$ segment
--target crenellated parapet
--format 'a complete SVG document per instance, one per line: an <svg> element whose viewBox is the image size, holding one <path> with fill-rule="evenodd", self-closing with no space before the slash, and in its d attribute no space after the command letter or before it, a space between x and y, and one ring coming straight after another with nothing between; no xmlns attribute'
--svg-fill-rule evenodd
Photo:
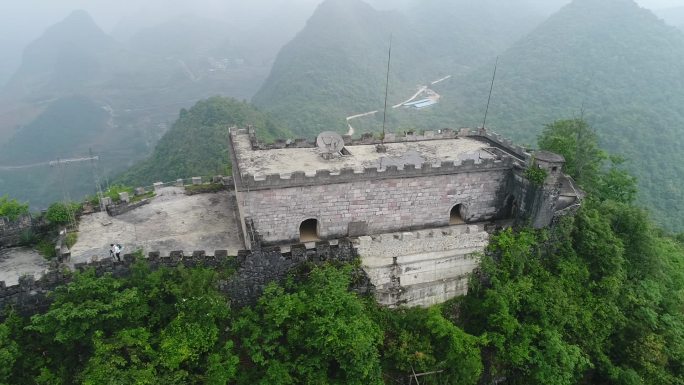
<svg viewBox="0 0 684 385"><path fill-rule="evenodd" d="M259 297L264 287L269 283L281 280L295 267L305 262L317 264L330 261L350 262L359 257L350 240L319 241L312 245L295 245L287 247L267 247L249 251L240 251L237 256L230 256L226 250L218 250L209 255L203 250L189 252L175 251L163 256L158 252L151 252L141 260L130 254L125 255L120 262L110 257L83 263L76 264L73 271L66 266L53 264L47 272L38 278L29 275L20 277L18 284L7 286L4 281L0 281L0 320L5 309L14 308L21 314L30 315L46 310L52 302L48 293L72 281L74 271L82 272L93 269L98 277L109 274L115 277L125 277L130 275L133 267L137 263L146 263L151 270L182 267L189 268L201 267L217 270L234 270L235 274L230 279L218 282L219 290L229 296L234 304L239 306L252 303Z"/></svg>
<svg viewBox="0 0 684 385"><path fill-rule="evenodd" d="M517 161L512 157L504 155L501 159L487 158L477 160L471 159L453 162L443 162L436 164L424 163L418 167L414 164L406 164L402 166L390 165L384 168L370 167L359 170L351 168L343 168L338 171L324 170L317 170L314 175L299 171L290 173L271 174L263 176L246 173L241 176L241 183L238 189L255 190L295 187L311 186L372 180L423 177L511 169Z"/></svg>
<svg viewBox="0 0 684 385"><path fill-rule="evenodd" d="M497 146L507 151L524 160L528 158L530 154L524 147L515 144L514 141L501 135L485 129L478 129L462 128L457 130L450 128L446 128L439 130L429 130L421 131L417 133L413 131L407 131L400 133L386 133L383 139L371 133L366 133L357 138L353 138L348 135L343 136L344 141L346 146L365 145L374 145L381 144L413 142L435 140L456 139L460 137L478 137L486 139ZM259 141L253 128L242 129L235 127L230 128L231 135L248 135L252 150L267 150L293 148L316 148L316 141L312 139L299 138L293 139L278 139L271 143L263 143Z"/></svg>

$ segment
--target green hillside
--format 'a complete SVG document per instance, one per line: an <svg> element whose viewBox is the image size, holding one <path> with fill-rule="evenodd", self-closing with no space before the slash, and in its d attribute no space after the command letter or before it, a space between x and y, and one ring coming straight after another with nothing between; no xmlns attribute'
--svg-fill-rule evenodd
<svg viewBox="0 0 684 385"><path fill-rule="evenodd" d="M72 163L62 168L50 166L48 162L60 159L87 157L90 149L102 156L113 164L125 162L116 151L117 146L126 145L120 142L120 137L114 138L110 124L110 114L99 105L87 98L73 96L54 101L30 124L21 128L9 142L0 146L0 184L2 193L11 195L31 204L32 209L47 208L53 201L61 201L66 197L78 199L95 190L92 165L88 162ZM102 137L112 137L110 141L102 140Z"/></svg>
<svg viewBox="0 0 684 385"><path fill-rule="evenodd" d="M409 31L402 29L409 22L398 14L391 12L380 12L359 0L328 0L320 5L303 30L288 44L280 52L268 79L253 99L254 104L268 112L299 135L312 135L328 130L346 131L345 117L382 108L384 97L388 50L390 35L394 33L393 53L394 57L394 68L407 68L410 73L397 70L392 72L393 94L401 95L409 93L414 85L415 76L411 68L418 66L421 51Z"/></svg>
<svg viewBox="0 0 684 385"><path fill-rule="evenodd" d="M213 97L198 103L188 110L181 110L179 118L157 144L151 157L135 165L119 178L122 183L135 186L148 185L158 181L168 182L181 178L212 175L227 175L230 162L228 151L228 128L232 126L245 127L252 124L262 139L269 140L285 136L286 132L279 130L267 116L247 103L220 97Z"/></svg>
<svg viewBox="0 0 684 385"><path fill-rule="evenodd" d="M665 24L648 11L639 7L630 0L608 0L604 1L576 0L502 55L487 126L525 143L533 143L544 123L557 117L576 117L583 113L598 131L604 146L610 151L628 158L628 165L641 182L640 201L651 210L659 223L673 229L684 229L684 217L679 214L684 200L684 159L682 155L684 112L681 107L684 103L684 34ZM438 121L446 124L450 120L472 126L481 124L492 67L486 67L448 85Z"/></svg>
<svg viewBox="0 0 684 385"><path fill-rule="evenodd" d="M378 11L360 0L327 0L320 5L303 30L280 52L269 77L252 101L298 134L312 135L326 130L347 131L345 117L383 109L389 37L393 35L389 101L392 105L408 99L419 87L448 75L456 76L468 72L507 47L544 20L540 12L527 1L521 0L503 2L490 0L484 2L435 0L417 2L404 13ZM382 113L353 123L365 129L378 130Z"/></svg>

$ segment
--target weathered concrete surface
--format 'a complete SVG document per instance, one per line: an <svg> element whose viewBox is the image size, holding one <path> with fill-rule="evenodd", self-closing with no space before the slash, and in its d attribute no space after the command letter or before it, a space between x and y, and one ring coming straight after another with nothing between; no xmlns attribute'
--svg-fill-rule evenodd
<svg viewBox="0 0 684 385"><path fill-rule="evenodd" d="M243 248L239 238L237 223L234 214L234 198L227 192L186 196L180 187L166 187L157 190L157 196L148 204L116 217L106 217L112 224L103 225L104 214L100 213L81 217L78 240L71 251L71 263L87 262L94 257L100 258L108 257L110 243L118 243L124 246L124 253L130 253L141 247L145 252L160 251L162 255L168 255L171 251L182 250L190 253L195 250L205 250L210 255L215 250L228 250L230 255L236 255L238 250Z"/></svg>
<svg viewBox="0 0 684 385"><path fill-rule="evenodd" d="M43 274L48 267L48 263L43 256L33 249L27 248L13 248L0 250L0 281L5 281L6 285L12 285L17 284L20 276L25 275L32 275L37 278Z"/></svg>
<svg viewBox="0 0 684 385"><path fill-rule="evenodd" d="M411 232L384 234L372 237L368 236L360 237L356 243L357 250L361 258L363 267L376 289L376 298L380 304L392 307L399 306L428 306L443 302L456 296L467 294L468 275L479 265L478 255L483 252L488 243L489 235L485 230L483 225L463 225Z"/></svg>
<svg viewBox="0 0 684 385"><path fill-rule="evenodd" d="M418 166L424 163L437 163L449 161L454 161L490 159L495 157L483 149L492 146L486 141L475 138L466 138L420 141L399 143L386 143L387 152L378 154L374 145L358 145L344 146L351 155L325 160L321 157L321 151L317 148L296 148L261 150L253 150L248 133L241 134L236 133L232 136L240 172L255 175L281 174L302 171L308 174L315 174L317 170L325 170L338 171L344 168L351 168L361 171L365 168L371 167L384 168L388 166L395 165L402 167L406 164L414 164Z"/></svg>

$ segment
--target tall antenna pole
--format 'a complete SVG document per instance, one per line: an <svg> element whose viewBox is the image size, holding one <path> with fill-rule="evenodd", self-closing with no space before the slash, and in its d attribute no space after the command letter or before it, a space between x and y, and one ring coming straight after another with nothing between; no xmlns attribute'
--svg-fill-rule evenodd
<svg viewBox="0 0 684 385"><path fill-rule="evenodd" d="M386 85L384 106L383 121L383 130L381 142L384 146L384 140L386 131L386 118L387 106L388 94L389 78L391 61L392 43L392 33L390 36L389 48L387 68Z"/></svg>
<svg viewBox="0 0 684 385"><path fill-rule="evenodd" d="M103 200L103 193L100 182L99 174L95 162L98 158L93 156L92 147L89 150L89 155L93 174L99 206L101 211L102 212L106 213L106 207Z"/></svg>
<svg viewBox="0 0 684 385"><path fill-rule="evenodd" d="M496 76L498 64L499 57L497 56L495 64L494 71L491 83L489 95L485 113L483 122L482 127L484 130L486 126L487 115L488 117L488 111L490 104L493 88Z"/></svg>

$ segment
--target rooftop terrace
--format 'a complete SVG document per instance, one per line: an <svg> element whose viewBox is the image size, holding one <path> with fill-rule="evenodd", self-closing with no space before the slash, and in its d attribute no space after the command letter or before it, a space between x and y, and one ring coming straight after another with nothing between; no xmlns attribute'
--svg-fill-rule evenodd
<svg viewBox="0 0 684 385"><path fill-rule="evenodd" d="M438 165L447 162L458 164L464 161L471 160L476 164L499 158L499 155L512 155L497 147L487 139L476 136L455 136L448 138L438 136L427 139L408 141L394 141L388 140L385 144L387 149L386 153L378 153L374 144L355 144L344 146L349 154L329 160L323 158L319 149L306 143L301 146L282 148L254 149L248 133L244 130L236 130L231 133L231 137L239 170L242 175L248 174L257 177L261 177L273 174L287 174L302 172L309 176L315 175L318 170L327 170L333 173L339 172L343 169L351 169L361 173L364 169L375 168L380 171L393 165L400 169L407 165L415 165L418 169L424 164Z"/></svg>

